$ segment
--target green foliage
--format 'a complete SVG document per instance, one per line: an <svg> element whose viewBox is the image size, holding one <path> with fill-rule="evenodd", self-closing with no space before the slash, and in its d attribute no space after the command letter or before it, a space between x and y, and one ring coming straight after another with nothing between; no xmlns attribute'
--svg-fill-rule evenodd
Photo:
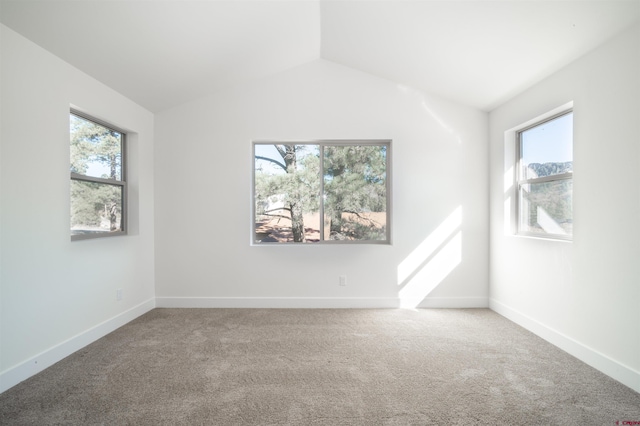
<svg viewBox="0 0 640 426"><path fill-rule="evenodd" d="M79 174L107 179L122 180L122 135L118 132L71 114L70 119L70 172ZM110 230L120 229L120 223L122 208L122 190L120 186L71 179L71 226L81 228L104 227L106 222Z"/></svg>
<svg viewBox="0 0 640 426"><path fill-rule="evenodd" d="M88 174L91 165L98 169L102 169L107 172L99 176L91 175L97 177L120 180L122 179L122 135L118 132L74 115L70 115L70 129L71 143L70 150L71 172L82 174Z"/></svg>
<svg viewBox="0 0 640 426"><path fill-rule="evenodd" d="M323 198L325 215L330 218L330 235L325 235L327 239L382 240L386 238L386 225L384 221L386 209L386 146L374 145L357 145L351 146L341 145L325 146L323 159L324 171L320 175L320 160L317 145L274 145L283 161L256 156L255 191L255 207L257 215L283 217L290 219L295 241L304 241L304 215L318 212L320 208L320 179L324 178L324 194Z"/></svg>
<svg viewBox="0 0 640 426"><path fill-rule="evenodd" d="M538 209L541 209L570 235L572 232L572 179L566 179L564 180L555 181L533 184L524 185L523 197L527 202L528 210L524 212L526 224L531 232L543 232L539 225L538 213Z"/></svg>
<svg viewBox="0 0 640 426"><path fill-rule="evenodd" d="M255 179L255 195L256 211L260 214L270 213L266 210L269 205L283 204L286 209L292 206L298 206L306 213L319 211L319 202L318 198L319 186L318 178L319 172L319 160L318 155L305 153L304 146L298 145L295 150L296 156L295 166L291 164L279 174L264 173L260 168L256 170Z"/></svg>
<svg viewBox="0 0 640 426"><path fill-rule="evenodd" d="M369 217L367 213L386 211L386 146L379 146L361 145L357 146L329 146L325 148L324 157L324 168L325 212L330 218L331 239L342 239L346 238L360 240L377 239L384 239L386 224L377 222Z"/></svg>
<svg viewBox="0 0 640 426"><path fill-rule="evenodd" d="M336 240L376 240L381 241L386 239L386 226L366 217L367 216L361 218L357 217L345 220L344 215L340 224L340 231L332 231L330 234L329 239Z"/></svg>
<svg viewBox="0 0 640 426"><path fill-rule="evenodd" d="M319 186L319 158L316 152L307 152L308 146L304 145L274 145L283 161L256 157L255 198L257 215L287 217L291 222L291 228L295 242L305 242L305 234L304 215L311 212L317 212L319 208L318 200ZM268 172L260 165L261 160L276 164L276 171Z"/></svg>
<svg viewBox="0 0 640 426"><path fill-rule="evenodd" d="M71 226L85 228L99 228L105 223L109 223L110 230L119 229L122 195L120 187L113 185L104 184L74 180L71 180ZM115 210L115 221L111 220Z"/></svg>

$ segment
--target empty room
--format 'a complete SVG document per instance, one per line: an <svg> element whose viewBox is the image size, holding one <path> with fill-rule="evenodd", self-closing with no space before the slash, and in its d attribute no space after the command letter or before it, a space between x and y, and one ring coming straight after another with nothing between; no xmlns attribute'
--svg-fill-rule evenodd
<svg viewBox="0 0 640 426"><path fill-rule="evenodd" d="M531 424L640 425L640 1L383 1L277 0L231 1L0 0L0 425L72 424L359 425Z"/></svg>

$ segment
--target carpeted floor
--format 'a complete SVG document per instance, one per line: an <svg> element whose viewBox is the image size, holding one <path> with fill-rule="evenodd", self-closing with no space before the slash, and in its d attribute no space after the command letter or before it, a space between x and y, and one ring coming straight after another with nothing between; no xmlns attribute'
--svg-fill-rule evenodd
<svg viewBox="0 0 640 426"><path fill-rule="evenodd" d="M614 425L618 422L640 421L640 395L489 310L320 310L236 309L156 309L0 395L0 425L43 425L54 424L87 425L556 425Z"/></svg>

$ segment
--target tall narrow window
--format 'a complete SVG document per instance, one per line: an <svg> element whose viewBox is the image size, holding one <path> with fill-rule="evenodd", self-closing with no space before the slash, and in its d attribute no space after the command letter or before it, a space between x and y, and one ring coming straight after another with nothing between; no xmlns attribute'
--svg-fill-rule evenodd
<svg viewBox="0 0 640 426"><path fill-rule="evenodd" d="M517 132L518 146L518 234L563 239L572 239L572 188L573 166L573 111L568 111L523 129Z"/></svg>
<svg viewBox="0 0 640 426"><path fill-rule="evenodd" d="M114 127L72 110L70 116L70 232L73 240L125 234L126 202L125 159L124 157L125 133Z"/></svg>
<svg viewBox="0 0 640 426"><path fill-rule="evenodd" d="M254 143L254 171L253 202L254 212L253 243L310 243L329 242L358 243L390 243L390 220L389 173L390 141L323 141L310 143L286 143L260 142Z"/></svg>

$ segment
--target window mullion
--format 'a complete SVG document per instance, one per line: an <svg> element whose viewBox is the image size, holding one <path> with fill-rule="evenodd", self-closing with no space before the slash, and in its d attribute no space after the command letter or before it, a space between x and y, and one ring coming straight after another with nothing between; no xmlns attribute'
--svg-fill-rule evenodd
<svg viewBox="0 0 640 426"><path fill-rule="evenodd" d="M102 184L106 184L120 186L125 186L126 182L118 180L102 178L94 177L71 172L69 177L74 180L93 182Z"/></svg>
<svg viewBox="0 0 640 426"><path fill-rule="evenodd" d="M519 181L519 185L530 184L550 182L555 181L572 179L574 173L570 172L569 173L565 173L548 176L527 179L523 179Z"/></svg>
<svg viewBox="0 0 640 426"><path fill-rule="evenodd" d="M319 146L319 204L319 217L320 241L325 241L324 210L324 151L325 145L321 143Z"/></svg>

